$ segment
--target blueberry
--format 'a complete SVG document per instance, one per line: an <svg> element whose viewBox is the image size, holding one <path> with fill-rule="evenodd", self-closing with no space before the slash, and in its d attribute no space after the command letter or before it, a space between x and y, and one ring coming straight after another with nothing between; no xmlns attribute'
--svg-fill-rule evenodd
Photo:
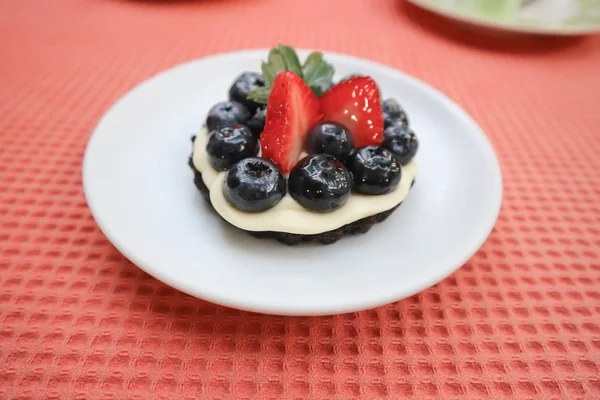
<svg viewBox="0 0 600 400"><path fill-rule="evenodd" d="M228 202L237 209L247 212L260 212L274 207L286 195L286 183L282 174L273 164L262 158L253 157L242 160L226 173L223 189L223 193Z"/></svg>
<svg viewBox="0 0 600 400"><path fill-rule="evenodd" d="M319 153L328 154L344 162L353 150L354 142L351 133L345 126L335 122L325 121L314 126L309 133L307 144L307 151L310 153Z"/></svg>
<svg viewBox="0 0 600 400"><path fill-rule="evenodd" d="M322 154L309 155L301 159L294 167L289 175L288 184L290 195L303 207L309 210L324 213L333 211L341 207L348 200L351 190L351 177L348 171L341 162L331 156Z"/></svg>
<svg viewBox="0 0 600 400"><path fill-rule="evenodd" d="M401 124L384 129L384 137L382 145L390 151L403 166L409 162L410 162L417 152L419 146L419 142L417 137L412 130L406 130Z"/></svg>
<svg viewBox="0 0 600 400"><path fill-rule="evenodd" d="M384 127L387 128L394 125L400 125L407 129L408 129L409 123L408 118L404 110L400 105L395 99L387 99L382 102L382 109L384 117Z"/></svg>
<svg viewBox="0 0 600 400"><path fill-rule="evenodd" d="M236 163L246 158L254 156L258 154L259 146L258 140L254 137L248 128L242 125L235 125L222 128L212 131L209 135L206 147L210 162L213 167L218 170L227 170Z"/></svg>
<svg viewBox="0 0 600 400"><path fill-rule="evenodd" d="M353 178L353 189L360 193L372 195L378 195L387 193L397 187L401 179L401 166L392 153L383 147L367 146L356 150L349 158L346 164Z"/></svg>
<svg viewBox="0 0 600 400"><path fill-rule="evenodd" d="M246 107L239 103L234 101L226 101L215 104L210 110L207 117L206 125L209 132L225 126L231 126L237 124L245 124L250 117L250 113Z"/></svg>
<svg viewBox="0 0 600 400"><path fill-rule="evenodd" d="M248 95L254 90L260 87L264 87L266 84L263 76L254 72L244 72L236 78L229 91L229 99L241 103L249 109L252 114L261 105L252 100L247 99Z"/></svg>
<svg viewBox="0 0 600 400"><path fill-rule="evenodd" d="M265 122L266 118L266 106L261 106L263 107L259 107L255 113L246 124L252 132L254 136L258 138L264 129Z"/></svg>

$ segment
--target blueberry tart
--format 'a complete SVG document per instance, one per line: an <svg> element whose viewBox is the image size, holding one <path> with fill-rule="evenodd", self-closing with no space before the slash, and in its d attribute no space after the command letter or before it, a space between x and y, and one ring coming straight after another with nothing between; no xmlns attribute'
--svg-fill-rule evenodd
<svg viewBox="0 0 600 400"><path fill-rule="evenodd" d="M216 104L209 110L204 128L193 138L193 149L189 164L194 173L194 183L214 210L229 223L258 238L271 238L290 245L306 242L332 243L347 235L365 233L375 224L384 220L400 205L411 189L417 170L416 154L420 143L409 123L407 114L396 99L382 100L377 83L367 75L350 76L333 85L334 67L324 60L320 52L311 53L302 64L292 47L280 45L271 50L261 66L261 73L242 71L234 80L228 94L229 99Z"/></svg>

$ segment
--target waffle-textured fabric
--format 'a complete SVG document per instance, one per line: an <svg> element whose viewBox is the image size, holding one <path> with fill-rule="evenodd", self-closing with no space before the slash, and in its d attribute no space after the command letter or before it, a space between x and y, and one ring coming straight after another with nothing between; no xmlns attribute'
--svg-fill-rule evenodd
<svg viewBox="0 0 600 400"><path fill-rule="evenodd" d="M562 39L484 36L429 14L399 0L144 0L0 0L0 399L421 399L600 399L600 37ZM455 274L420 294L375 310L329 317L297 318L267 316L228 309L188 296L157 281L126 260L103 236L90 214L82 192L81 165L85 145L99 119L113 102L141 81L168 67L209 54L247 48L270 47L279 41L306 48L318 48L365 57L403 70L432 84L460 103L482 126L498 152L506 190L498 225L480 251Z"/></svg>

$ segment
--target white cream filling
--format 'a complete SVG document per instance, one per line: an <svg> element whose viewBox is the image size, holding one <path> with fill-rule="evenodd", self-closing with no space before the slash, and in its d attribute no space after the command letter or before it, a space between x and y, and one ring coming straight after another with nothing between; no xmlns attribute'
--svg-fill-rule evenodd
<svg viewBox="0 0 600 400"><path fill-rule="evenodd" d="M211 166L206 149L207 132L204 128L197 136L194 143L193 162L196 169L201 172L204 183L210 190L210 199L215 210L226 220L233 225L248 231L274 231L298 234L316 234L332 230L366 217L386 211L398 205L407 195L417 171L417 163L414 159L402 168L402 176L400 184L390 193L375 196L363 195L353 192L347 202L336 211L329 213L316 213L305 209L288 194L274 207L263 212L255 213L249 213L238 210L227 201L223 193L223 189L225 173L216 170Z"/></svg>

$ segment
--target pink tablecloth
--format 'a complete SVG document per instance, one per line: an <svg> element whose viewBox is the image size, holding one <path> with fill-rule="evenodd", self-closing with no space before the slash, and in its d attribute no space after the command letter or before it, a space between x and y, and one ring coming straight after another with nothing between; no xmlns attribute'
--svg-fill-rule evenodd
<svg viewBox="0 0 600 400"><path fill-rule="evenodd" d="M353 399L600 399L600 73L600 37L569 39L510 39L480 37L398 1L154 0L0 0L0 399L189 399L204 398ZM441 89L469 111L489 135L499 155L505 179L504 206L495 231L474 258L452 276L423 293L388 306L354 314L314 318L288 318L259 315L219 307L185 295L153 279L123 258L99 231L85 204L80 178L83 147L100 117L114 101L142 80L172 65L209 54L243 48L272 46L279 41L301 47L326 49L369 58L408 72Z"/></svg>

